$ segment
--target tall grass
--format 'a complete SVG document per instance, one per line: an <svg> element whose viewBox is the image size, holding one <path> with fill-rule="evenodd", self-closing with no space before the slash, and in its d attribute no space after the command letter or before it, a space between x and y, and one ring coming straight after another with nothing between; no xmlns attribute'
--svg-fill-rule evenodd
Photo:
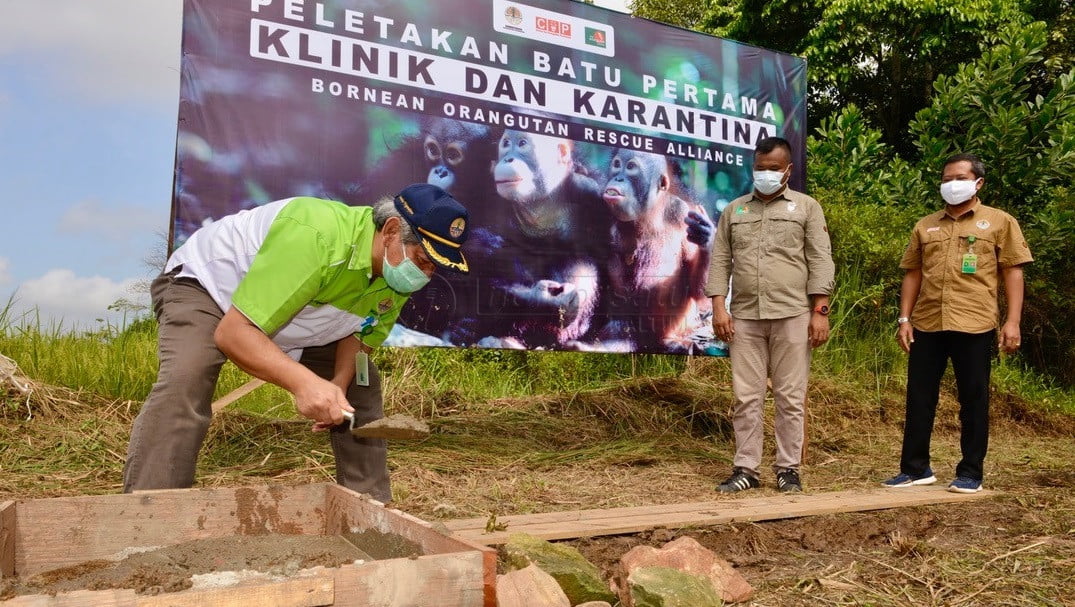
<svg viewBox="0 0 1075 607"><path fill-rule="evenodd" d="M45 323L34 312L15 317L10 300L0 312L0 352L14 360L26 375L40 382L82 390L113 398L137 400L146 395L155 378L157 363L155 329L149 323L112 325L107 323L92 331L80 331L61 322Z"/></svg>
<svg viewBox="0 0 1075 607"><path fill-rule="evenodd" d="M385 379L386 408L432 417L446 413L466 404L502 398L577 393L631 378L680 375L688 366L687 358L675 356L637 355L462 349L382 349L374 357ZM74 332L61 324L44 324L35 316L12 317L9 305L0 309L0 352L15 361L26 375L42 383L91 392L104 398L143 401L157 376L156 326L151 318L137 318L125 325L105 325L93 331ZM883 303L888 299L880 289L870 286L871 277L852 268L842 272L833 301L832 340L814 354L813 375L856 390L864 401L882 402L882 395L903 388L907 358L894 341L893 309ZM994 373L995 387L1048 410L1075 413L1075 391L1063 389L1019 364L1018 356L998 363ZM295 415L290 395L275 386L263 387L240 401L242 409L284 419ZM223 396L251 378L229 362L222 371L215 396ZM844 296L848 293L869 294L852 299Z"/></svg>
<svg viewBox="0 0 1075 607"><path fill-rule="evenodd" d="M877 281L877 277L860 266L850 266L841 272L832 297L832 311L830 319L830 341L815 353L812 367L815 375L821 374L840 379L841 383L858 384L869 398L880 401L882 395L896 385L903 385L906 366L906 356L894 338L896 327L895 320L897 308L887 302L891 301L886 285Z"/></svg>
<svg viewBox="0 0 1075 607"><path fill-rule="evenodd" d="M407 386L408 398L420 395L428 401L416 407L411 403L400 404L433 416L438 409L453 403L485 401L498 398L577 391L592 388L614 380L640 376L659 376L680 373L685 367L685 358L648 355L625 355L454 349L382 349L375 354L375 361L385 378L387 392L395 386ZM102 397L138 401L145 399L155 380L158 367L156 323L148 316L117 325L106 324L92 331L79 331L60 323L46 324L36 315L13 316L10 303L0 309L0 352L15 361L26 375L42 383L91 392ZM289 418L294 412L289 394L274 386L263 387L241 400L245 410ZM229 361L222 370L215 395L220 397L251 379Z"/></svg>

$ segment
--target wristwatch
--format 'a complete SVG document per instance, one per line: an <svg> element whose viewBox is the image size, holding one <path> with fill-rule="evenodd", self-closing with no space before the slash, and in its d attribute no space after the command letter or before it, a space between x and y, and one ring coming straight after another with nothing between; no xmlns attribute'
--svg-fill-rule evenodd
<svg viewBox="0 0 1075 607"><path fill-rule="evenodd" d="M829 306L825 305L821 305L814 308L813 312L817 313L823 316L828 316L830 312Z"/></svg>
<svg viewBox="0 0 1075 607"><path fill-rule="evenodd" d="M907 317L898 317L897 319L897 323L901 325L905 323L909 322L910 319Z"/></svg>

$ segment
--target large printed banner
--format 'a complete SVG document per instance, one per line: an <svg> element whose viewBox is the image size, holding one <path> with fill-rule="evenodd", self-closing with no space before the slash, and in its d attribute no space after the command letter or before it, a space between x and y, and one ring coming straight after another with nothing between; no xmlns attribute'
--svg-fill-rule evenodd
<svg viewBox="0 0 1075 607"><path fill-rule="evenodd" d="M199 226L243 209L294 196L314 196L367 206L413 182L431 182L451 191L470 211L471 235L463 250L471 270L467 276L442 271L409 302L387 344L723 355L725 345L713 339L711 305L703 293L715 224L726 203L751 189L752 150L759 139L777 134L791 141L796 172L791 186L801 189L805 130L805 62L798 58L666 26L570 0L185 0L182 73L173 212L173 246L178 246Z"/></svg>

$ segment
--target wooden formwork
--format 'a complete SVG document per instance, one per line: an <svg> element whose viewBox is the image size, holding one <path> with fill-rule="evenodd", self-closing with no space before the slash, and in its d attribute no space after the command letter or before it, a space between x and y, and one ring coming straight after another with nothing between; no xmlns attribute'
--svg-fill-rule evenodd
<svg viewBox="0 0 1075 607"><path fill-rule="evenodd" d="M267 607L299 606L470 607L495 607L496 551L436 529L428 523L334 484L148 491L122 495L88 496L0 502L0 578L24 577L92 560L112 558L132 548L169 546L194 540L241 535L339 535L372 531L395 535L419 546L423 556L369 561L340 567L307 569L289 578L247 581L224 587L204 588L150 596L136 594L134 590L80 591L48 595L19 596L0 603L5 607L126 607L255 605Z"/></svg>

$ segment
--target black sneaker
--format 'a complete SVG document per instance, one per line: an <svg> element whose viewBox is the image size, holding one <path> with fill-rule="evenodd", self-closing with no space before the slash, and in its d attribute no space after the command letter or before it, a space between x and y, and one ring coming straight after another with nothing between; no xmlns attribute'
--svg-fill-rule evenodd
<svg viewBox="0 0 1075 607"><path fill-rule="evenodd" d="M741 469L737 468L733 470L733 474L717 487L717 491L724 493L734 493L749 489L757 488L761 485L758 480L751 476Z"/></svg>
<svg viewBox="0 0 1075 607"><path fill-rule="evenodd" d="M776 476L776 482L778 491L783 492L802 492L802 486L797 470L786 469L780 472Z"/></svg>

